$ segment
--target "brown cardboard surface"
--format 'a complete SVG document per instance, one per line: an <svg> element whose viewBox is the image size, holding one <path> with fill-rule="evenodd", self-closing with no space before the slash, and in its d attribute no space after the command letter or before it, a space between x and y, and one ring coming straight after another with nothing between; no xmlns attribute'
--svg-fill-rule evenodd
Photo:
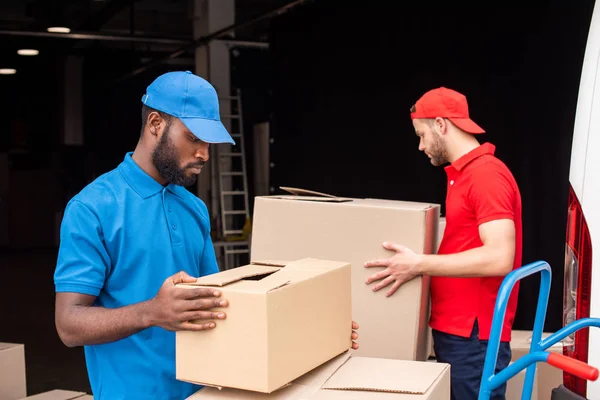
<svg viewBox="0 0 600 400"><path fill-rule="evenodd" d="M392 253L381 246L384 241L400 243L420 253L433 253L437 247L437 232L440 206L435 204L374 199L350 199L340 203L324 201L330 197L308 197L299 195L255 197L251 254L252 261L270 258L287 260L308 257L341 260L351 263L352 272L352 317L360 326L360 347L356 355L380 358L415 360L426 360L430 351L430 338L428 326L429 308L429 281L427 277L415 279L405 284L391 297L386 297L384 289L378 292L372 292L372 285L364 284L367 277L380 270L380 268L365 268L364 263L370 259L391 257Z"/></svg>
<svg viewBox="0 0 600 400"><path fill-rule="evenodd" d="M26 397L23 399L32 400L80 400L85 399L86 393L82 392L56 389L46 392Z"/></svg>
<svg viewBox="0 0 600 400"><path fill-rule="evenodd" d="M333 376L314 396L310 397L311 400L407 400L450 400L450 368L448 364L412 361L363 358L357 363L351 364L356 359L352 358L339 370Z"/></svg>
<svg viewBox="0 0 600 400"><path fill-rule="evenodd" d="M202 282L219 283L223 298L228 300L230 304L225 310L228 318L216 322L216 328L210 331L200 332L181 331L176 333L176 379L212 386L235 388L269 393L285 385L350 348L351 306L350 264L342 262L307 258L292 262L281 268L254 265L244 266L222 272L190 284L180 285L189 288L202 286ZM243 280L258 267L271 274L258 280Z"/></svg>
<svg viewBox="0 0 600 400"><path fill-rule="evenodd" d="M229 388L220 389L211 387L206 387L188 398L188 400L193 400L197 399L206 400L214 399L269 400L275 400L288 399L292 400L307 399L315 393L326 381L336 371L348 360L351 355L350 350L337 356L298 378L289 385L269 394L265 393L261 393Z"/></svg>
<svg viewBox="0 0 600 400"><path fill-rule="evenodd" d="M209 275L198 278L196 282L192 285L201 286L223 286L252 277L271 274L280 270L280 268L262 265L247 265L232 269L223 271L221 273Z"/></svg>
<svg viewBox="0 0 600 400"><path fill-rule="evenodd" d="M523 387L526 373L526 370L523 370L512 378L507 382L506 395L506 400L521 400ZM537 390L538 386L536 379L534 383L532 395L531 400L541 399L538 394ZM547 400L550 400L550 397L547 397Z"/></svg>
<svg viewBox="0 0 600 400"><path fill-rule="evenodd" d="M6 343L0 343L0 400L15 400L26 396L26 374L24 344Z"/></svg>
<svg viewBox="0 0 600 400"><path fill-rule="evenodd" d="M551 398L552 390L563 383L563 371L548 364L539 362L537 366L536 376L534 386L537 393L537 397L532 396L532 400L546 400ZM511 343L512 357L512 363L528 353L531 343L532 331L513 330ZM558 343L547 350L553 352L562 354L562 344ZM543 338L547 337L552 333L544 332L542 335Z"/></svg>
<svg viewBox="0 0 600 400"><path fill-rule="evenodd" d="M357 357L347 352L322 365L297 379L288 386L269 394L233 389L219 389L207 387L192 395L188 400L232 399L275 400L285 399L298 400L347 400L351 399L430 400L448 400L450 396L450 365L424 362Z"/></svg>
<svg viewBox="0 0 600 400"><path fill-rule="evenodd" d="M419 362L414 362L402 360L383 359L359 357L352 357L323 385L323 389L380 391L387 392L422 394L426 393L435 380L447 367L443 364Z"/></svg>

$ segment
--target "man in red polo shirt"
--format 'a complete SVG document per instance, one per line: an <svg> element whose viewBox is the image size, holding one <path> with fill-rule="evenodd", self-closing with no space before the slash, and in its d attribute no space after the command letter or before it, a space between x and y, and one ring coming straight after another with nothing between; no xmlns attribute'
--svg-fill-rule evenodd
<svg viewBox="0 0 600 400"><path fill-rule="evenodd" d="M483 129L470 119L466 97L453 90L442 87L426 92L411 109L412 124L419 139L419 150L424 152L435 166L447 165L446 227L438 253L432 255L418 254L400 244L384 243L384 247L396 253L388 259L368 261L364 267L386 267L367 279L367 284L377 282L373 287L374 292L392 284L386 295L390 296L404 283L419 275L431 275L431 313L430 324L433 333L434 349L438 361L451 364L452 399L461 400L477 399L496 297L504 276L522 264L522 214L520 192L513 176L504 163L494 156L495 147L491 143L480 144L474 135L485 133ZM508 302L498 357L497 371L507 367L511 358L510 342L511 331L517 304L518 283ZM492 399L504 399L506 387L504 384L492 393Z"/></svg>

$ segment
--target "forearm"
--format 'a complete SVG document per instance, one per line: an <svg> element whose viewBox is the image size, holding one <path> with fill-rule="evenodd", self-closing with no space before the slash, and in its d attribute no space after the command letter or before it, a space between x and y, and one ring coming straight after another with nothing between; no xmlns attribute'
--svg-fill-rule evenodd
<svg viewBox="0 0 600 400"><path fill-rule="evenodd" d="M422 255L417 267L420 274L432 276L475 277L500 276L504 276L512 270L513 266L514 254L503 251L495 250L486 246L483 246L455 254L442 254Z"/></svg>
<svg viewBox="0 0 600 400"><path fill-rule="evenodd" d="M152 325L150 314L151 306L150 302L146 301L128 306L114 309L83 305L72 305L64 312L61 323L57 325L60 337L66 345L70 347L108 343L116 341L132 335Z"/></svg>

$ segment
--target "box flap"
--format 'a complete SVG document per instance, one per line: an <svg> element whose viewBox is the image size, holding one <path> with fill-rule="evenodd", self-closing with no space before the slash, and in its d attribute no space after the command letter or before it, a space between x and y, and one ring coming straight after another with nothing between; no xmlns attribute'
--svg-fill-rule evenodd
<svg viewBox="0 0 600 400"><path fill-rule="evenodd" d="M307 195L321 197L336 198L337 196L332 195L324 193L305 189L289 187L280 186L280 189L292 194L297 195Z"/></svg>
<svg viewBox="0 0 600 400"><path fill-rule="evenodd" d="M265 261L253 263L252 264L228 270L198 278L194 283L178 284L181 286L207 286L222 287L232 284L236 284L235 288L246 292L261 293L265 293L278 289L291 283L308 279L334 269L342 267L349 263L344 262L332 261L309 258L305 258L300 260L288 263L284 269L281 261L272 261L270 265L264 265Z"/></svg>
<svg viewBox="0 0 600 400"><path fill-rule="evenodd" d="M292 195L275 195L270 197L285 199L308 201L327 202L332 202L336 203L343 202L350 202L355 199L339 197L332 195L324 193L304 189L289 187L283 187L282 185L281 189L291 194Z"/></svg>
<svg viewBox="0 0 600 400"><path fill-rule="evenodd" d="M20 347L24 345L22 344L10 343L0 342L0 351L1 351L17 347Z"/></svg>
<svg viewBox="0 0 600 400"><path fill-rule="evenodd" d="M240 267L231 269L198 278L195 283L188 284L186 285L203 286L223 286L245 279L274 273L281 270L282 268L264 265L247 265Z"/></svg>
<svg viewBox="0 0 600 400"><path fill-rule="evenodd" d="M321 389L333 390L371 391L416 394L425 394L447 367L447 364L409 361L393 359L383 359L359 357L352 357L323 385Z"/></svg>
<svg viewBox="0 0 600 400"><path fill-rule="evenodd" d="M263 260L250 261L252 262L249 264L256 265L262 265L276 267L284 267L292 261L282 260L263 259Z"/></svg>

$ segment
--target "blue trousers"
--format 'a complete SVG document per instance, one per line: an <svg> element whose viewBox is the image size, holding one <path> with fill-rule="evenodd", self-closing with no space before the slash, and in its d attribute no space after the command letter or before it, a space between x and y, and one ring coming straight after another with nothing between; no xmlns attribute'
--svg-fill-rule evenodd
<svg viewBox="0 0 600 400"><path fill-rule="evenodd" d="M487 341L479 340L479 332L477 320L475 321L471 336L467 338L449 334L435 330L432 331L434 343L434 349L438 362L451 364L451 400L477 400L479 391L487 347ZM511 359L510 343L506 342L500 343L496 369L496 373L507 367ZM493 391L491 400L505 400L506 383Z"/></svg>

